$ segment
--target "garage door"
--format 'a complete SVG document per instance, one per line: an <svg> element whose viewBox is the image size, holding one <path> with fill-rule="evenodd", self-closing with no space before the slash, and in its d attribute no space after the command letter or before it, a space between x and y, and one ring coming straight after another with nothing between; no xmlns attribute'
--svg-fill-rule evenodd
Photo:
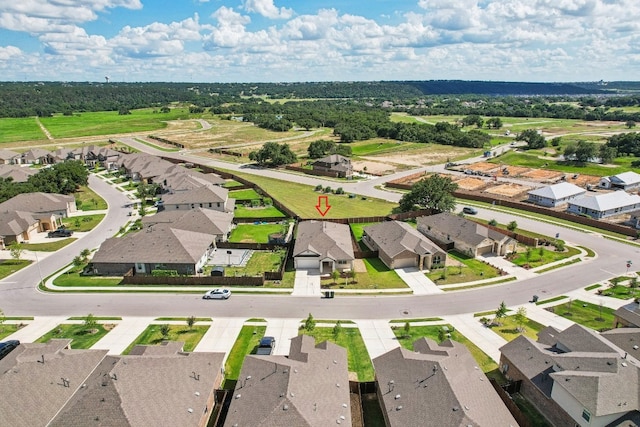
<svg viewBox="0 0 640 427"><path fill-rule="evenodd" d="M296 257L295 262L296 269L319 269L319 260L316 258L297 258Z"/></svg>

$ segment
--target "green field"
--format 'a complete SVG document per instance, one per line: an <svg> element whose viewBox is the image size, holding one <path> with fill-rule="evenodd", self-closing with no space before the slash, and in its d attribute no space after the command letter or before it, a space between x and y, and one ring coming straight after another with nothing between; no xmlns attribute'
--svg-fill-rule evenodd
<svg viewBox="0 0 640 427"><path fill-rule="evenodd" d="M188 109L172 109L170 113L154 113L154 109L141 109L139 110L131 110L131 115L119 115L117 111L74 113L73 117L59 114L50 117L40 118L41 122L54 138L64 138L137 132L147 132L165 128L168 120L189 119Z"/></svg>
<svg viewBox="0 0 640 427"><path fill-rule="evenodd" d="M0 118L0 143L34 140L46 140L46 137L36 122L35 118L31 117L32 118Z"/></svg>
<svg viewBox="0 0 640 427"><path fill-rule="evenodd" d="M613 309L607 307L578 300L570 300L565 303L546 309L558 315L564 317L574 322L598 331L602 329L606 330L613 327L614 319Z"/></svg>
<svg viewBox="0 0 640 427"><path fill-rule="evenodd" d="M229 242L240 242L263 243L268 243L270 234L279 233L286 233L288 226L284 226L281 224L276 224L270 223L268 224L239 224L233 229L229 238Z"/></svg>
<svg viewBox="0 0 640 427"><path fill-rule="evenodd" d="M11 335L19 330L19 325L15 324L3 324L1 325L0 326L0 341L7 337L7 336Z"/></svg>
<svg viewBox="0 0 640 427"><path fill-rule="evenodd" d="M521 335L525 335L535 341L538 339L538 333L546 326L527 318L525 323L521 326L525 329L522 331L518 330L519 326L516 321L514 316L506 316L498 321L502 324L498 326L492 326L491 330L499 335L507 341L511 341Z"/></svg>
<svg viewBox="0 0 640 427"><path fill-rule="evenodd" d="M318 202L319 193L314 191L314 187L260 176L242 173L235 174L257 184L276 199L303 218L323 218L315 207ZM331 207L324 218L345 218L357 216L381 216L388 215L397 204L378 199L368 198L364 200L357 198L350 199L347 195L328 195L328 200Z"/></svg>
<svg viewBox="0 0 640 427"><path fill-rule="evenodd" d="M234 217L239 218L284 218L287 216L275 207L273 206L263 206L255 208L251 207L246 207L242 205L235 205Z"/></svg>
<svg viewBox="0 0 640 427"><path fill-rule="evenodd" d="M229 193L229 198L247 200L260 199L263 197L262 196L252 189L245 189L243 190L231 190Z"/></svg>
<svg viewBox="0 0 640 427"><path fill-rule="evenodd" d="M351 278L338 278L335 284L333 278L323 279L321 282L323 286L334 287L342 289L405 289L409 287L398 275L395 271L390 269L378 258L367 258L362 260L366 268L366 273L357 273L355 284Z"/></svg>
<svg viewBox="0 0 640 427"><path fill-rule="evenodd" d="M253 251L250 259L245 267L225 267L225 276L233 277L238 276L251 276L262 275L263 272L270 271L277 271L281 266L286 252L282 250L277 252L269 251Z"/></svg>
<svg viewBox="0 0 640 427"><path fill-rule="evenodd" d="M25 267L26 267L33 262L29 260L21 260L9 259L0 261L0 280L20 270Z"/></svg>

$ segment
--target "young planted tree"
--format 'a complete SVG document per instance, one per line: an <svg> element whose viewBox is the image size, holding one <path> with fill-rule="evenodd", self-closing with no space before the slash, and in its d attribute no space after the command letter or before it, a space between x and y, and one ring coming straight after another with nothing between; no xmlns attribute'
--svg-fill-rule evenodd
<svg viewBox="0 0 640 427"><path fill-rule="evenodd" d="M516 323L518 325L518 329L519 333L524 331L524 326L526 323L527 319L526 314L527 316L526 308L524 307L520 307L517 311L515 315L515 319Z"/></svg>
<svg viewBox="0 0 640 427"><path fill-rule="evenodd" d="M304 324L304 329L309 332L314 330L315 328L316 323L311 313L310 312Z"/></svg>
<svg viewBox="0 0 640 427"><path fill-rule="evenodd" d="M507 229L512 232L513 232L517 229L518 225L516 221L512 221L507 224Z"/></svg>
<svg viewBox="0 0 640 427"><path fill-rule="evenodd" d="M90 313L84 318L84 322L83 324L85 328L85 331L90 332L96 329L97 323L97 321L95 317L92 313Z"/></svg>
<svg viewBox="0 0 640 427"><path fill-rule="evenodd" d="M91 250L87 248L84 248L80 253L80 257L84 260L82 261L87 262L89 257L91 253Z"/></svg>
<svg viewBox="0 0 640 427"><path fill-rule="evenodd" d="M332 333L334 340L337 340L343 332L340 320L338 320L335 325L332 331Z"/></svg>
<svg viewBox="0 0 640 427"><path fill-rule="evenodd" d="M23 244L18 242L13 242L9 247L11 257L15 260L18 261L20 260L24 250Z"/></svg>
<svg viewBox="0 0 640 427"><path fill-rule="evenodd" d="M411 326L409 322L405 322L403 329L404 333L404 337L409 338L410 336L410 334Z"/></svg>
<svg viewBox="0 0 640 427"><path fill-rule="evenodd" d="M163 339L167 339L170 332L170 328L168 324L162 324L160 327L160 332L163 338Z"/></svg>
<svg viewBox="0 0 640 427"><path fill-rule="evenodd" d="M495 322L500 325L500 319L506 318L508 310L504 301L502 301L499 306L499 307L495 312Z"/></svg>
<svg viewBox="0 0 640 427"><path fill-rule="evenodd" d="M333 283L336 284L338 279L340 276L340 272L337 270L333 270L331 274L332 280L333 278Z"/></svg>
<svg viewBox="0 0 640 427"><path fill-rule="evenodd" d="M188 326L189 330L192 330L196 320L197 319L193 316L189 316L186 321Z"/></svg>

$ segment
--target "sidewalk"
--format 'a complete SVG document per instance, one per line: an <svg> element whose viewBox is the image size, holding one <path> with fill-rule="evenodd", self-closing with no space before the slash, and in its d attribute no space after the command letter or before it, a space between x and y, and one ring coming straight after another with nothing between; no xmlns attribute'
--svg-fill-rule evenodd
<svg viewBox="0 0 640 427"><path fill-rule="evenodd" d="M370 357L371 360L391 350L400 346L389 324L388 320L371 319L373 320L359 320L355 322L359 329Z"/></svg>
<svg viewBox="0 0 640 427"><path fill-rule="evenodd" d="M67 316L62 317L37 317L32 321L24 321L24 324L28 322L27 326L20 329L13 334L6 337L3 341L12 340L18 340L22 342L33 342L57 326L62 323L66 323Z"/></svg>
<svg viewBox="0 0 640 427"><path fill-rule="evenodd" d="M273 353L275 355L289 355L290 345L290 340L298 335L301 323L301 319L277 319L269 318L267 320L267 327L265 332L265 336L273 336L276 341L276 346Z"/></svg>
<svg viewBox="0 0 640 427"><path fill-rule="evenodd" d="M113 355L119 355L154 321L155 317L128 317L116 322L119 323L101 339L90 348L93 349L103 349L108 350L108 354Z"/></svg>
<svg viewBox="0 0 640 427"><path fill-rule="evenodd" d="M516 277L518 281L519 280L527 279L538 276L538 274L531 270L528 270L521 267L515 265L501 256L491 254L487 255L482 255L478 256L478 260L484 261L491 265L504 271L509 275ZM551 264L546 264L545 267L547 267Z"/></svg>
<svg viewBox="0 0 640 427"><path fill-rule="evenodd" d="M497 363L499 363L500 357L500 353L499 348L506 344L507 341L491 330L480 323L479 318L474 317L473 314L463 314L465 315L447 316L443 318L454 327L454 328L477 346Z"/></svg>
<svg viewBox="0 0 640 427"><path fill-rule="evenodd" d="M221 352L225 353L223 363L225 362L231 349L237 338L246 320L242 318L214 318L213 324L204 335L194 350L196 352Z"/></svg>
<svg viewBox="0 0 640 427"><path fill-rule="evenodd" d="M416 268L400 268L395 270L398 275L413 291L413 295L426 295L445 292L437 286L421 271Z"/></svg>

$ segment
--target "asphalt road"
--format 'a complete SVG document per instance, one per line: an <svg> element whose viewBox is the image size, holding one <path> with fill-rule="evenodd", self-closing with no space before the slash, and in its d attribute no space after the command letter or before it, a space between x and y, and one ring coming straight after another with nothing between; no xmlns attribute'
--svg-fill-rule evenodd
<svg viewBox="0 0 640 427"><path fill-rule="evenodd" d="M126 196L98 178L90 177L90 185L109 203L109 212L103 222L87 236L39 262L0 282L0 306L7 316L61 315L80 316L89 313L99 316L217 316L232 317L305 318L310 312L317 318L367 319L378 318L388 319L429 317L482 311L495 309L502 300L509 306L525 303L535 294L544 299L592 284L626 272L626 260L632 260L635 265L640 265L640 248L601 237L600 235L567 229L560 225L543 223L494 211L479 209L478 216L504 223L515 219L521 228L552 236L558 233L569 244L589 247L597 253L597 257L526 280L490 287L425 296L353 296L328 299L271 295L236 295L225 301L204 301L199 294L107 293L43 293L36 288L41 276L45 277L67 264L83 249L97 247L106 237L113 236L128 219L125 204L129 202ZM377 193L382 192L387 200L398 200L400 195L384 192L359 182L350 185L368 195L380 197ZM310 181L327 184L324 180L293 175L291 179L300 182ZM258 171L262 174L279 174L274 171Z"/></svg>

